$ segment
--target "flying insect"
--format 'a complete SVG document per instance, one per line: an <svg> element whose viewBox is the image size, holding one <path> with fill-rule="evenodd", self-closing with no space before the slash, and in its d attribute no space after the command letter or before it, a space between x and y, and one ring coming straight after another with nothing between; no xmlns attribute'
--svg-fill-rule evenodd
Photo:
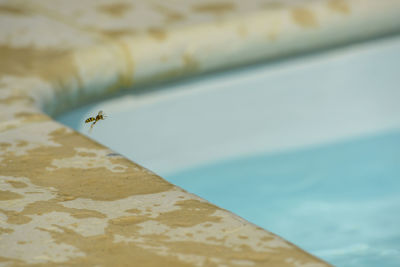
<svg viewBox="0 0 400 267"><path fill-rule="evenodd" d="M85 120L85 123L88 123L93 122L90 127L90 131L96 123L100 120L104 120L107 117L104 113L103 115L103 111L100 110L96 116L97 117L90 117Z"/></svg>

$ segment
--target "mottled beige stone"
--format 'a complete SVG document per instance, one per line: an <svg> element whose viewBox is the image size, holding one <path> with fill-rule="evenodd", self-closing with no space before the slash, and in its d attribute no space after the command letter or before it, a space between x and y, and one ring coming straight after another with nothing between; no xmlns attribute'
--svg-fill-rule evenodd
<svg viewBox="0 0 400 267"><path fill-rule="evenodd" d="M22 198L24 197L18 194L13 192L0 190L0 201L3 201L17 199Z"/></svg>
<svg viewBox="0 0 400 267"><path fill-rule="evenodd" d="M317 21L314 13L311 11L307 9L303 8L297 8L292 11L292 16L294 21L298 24L303 27L313 27L317 26Z"/></svg>
<svg viewBox="0 0 400 267"><path fill-rule="evenodd" d="M192 9L195 12L204 13L208 13L212 14L217 15L221 14L225 12L230 12L235 9L235 4L233 3L227 2L223 2L217 3L219 2L214 3L210 2L211 3L203 3L194 5Z"/></svg>
<svg viewBox="0 0 400 267"><path fill-rule="evenodd" d="M7 181L7 183L8 183L14 187L15 188L24 188L28 186L25 184L25 183L17 181Z"/></svg>
<svg viewBox="0 0 400 267"><path fill-rule="evenodd" d="M340 13L345 14L349 14L350 12L350 8L346 0L332 0L328 2L328 6L333 10Z"/></svg>
<svg viewBox="0 0 400 267"><path fill-rule="evenodd" d="M122 16L133 7L131 4L127 3L120 2L120 3L117 2L109 4L101 5L98 8L100 11L112 16L118 17Z"/></svg>

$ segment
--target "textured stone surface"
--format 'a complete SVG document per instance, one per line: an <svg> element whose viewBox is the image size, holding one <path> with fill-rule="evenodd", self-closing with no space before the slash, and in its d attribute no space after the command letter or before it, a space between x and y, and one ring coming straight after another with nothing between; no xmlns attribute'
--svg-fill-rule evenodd
<svg viewBox="0 0 400 267"><path fill-rule="evenodd" d="M213 1L175 0L162 1L48 0L32 1L0 0L0 266L50 265L63 266L287 266L326 266L328 265L277 236L170 184L150 171L114 153L108 149L56 122L45 114L53 115L89 100L135 85L158 81L224 68L320 47L393 32L400 27L399 1L347 0L296 1L240 0Z"/></svg>

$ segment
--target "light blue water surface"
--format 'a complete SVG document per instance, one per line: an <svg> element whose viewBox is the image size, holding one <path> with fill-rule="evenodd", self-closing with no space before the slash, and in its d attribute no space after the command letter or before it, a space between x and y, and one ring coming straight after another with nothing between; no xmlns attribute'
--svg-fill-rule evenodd
<svg viewBox="0 0 400 267"><path fill-rule="evenodd" d="M400 132L385 134L291 152L276 154L264 154L217 163L176 173L168 176L168 180L224 208L234 212L242 217L283 237L319 257L337 266L400 266Z"/></svg>

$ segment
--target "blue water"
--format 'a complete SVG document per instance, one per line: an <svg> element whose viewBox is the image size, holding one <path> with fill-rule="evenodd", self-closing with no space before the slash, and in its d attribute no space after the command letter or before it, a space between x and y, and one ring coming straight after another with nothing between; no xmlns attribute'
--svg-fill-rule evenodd
<svg viewBox="0 0 400 267"><path fill-rule="evenodd" d="M337 266L400 266L400 132L395 132L307 149L287 153L259 155L231 160L187 170L167 176L168 180L206 199L223 208L230 210L244 218L281 236L319 257Z"/></svg>

